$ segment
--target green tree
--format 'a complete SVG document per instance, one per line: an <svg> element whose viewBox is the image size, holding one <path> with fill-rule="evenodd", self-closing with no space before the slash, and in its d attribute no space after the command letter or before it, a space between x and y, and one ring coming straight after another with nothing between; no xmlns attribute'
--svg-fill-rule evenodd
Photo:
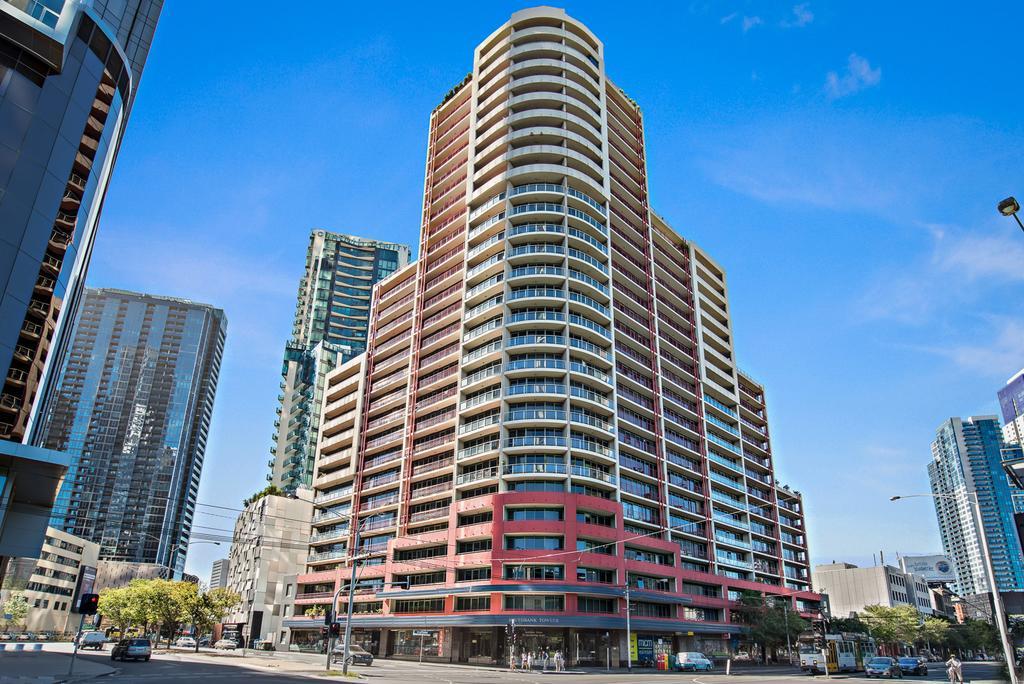
<svg viewBox="0 0 1024 684"><path fill-rule="evenodd" d="M246 507L250 504L266 496L283 496L287 494L284 491L274 484L270 484L263 489L257 492L243 501L243 507Z"/></svg>
<svg viewBox="0 0 1024 684"><path fill-rule="evenodd" d="M858 617L870 628L870 633L877 642L894 644L907 643L912 643L917 639L919 628L919 614L913 606L908 605L892 607L873 605L865 607Z"/></svg>
<svg viewBox="0 0 1024 684"><path fill-rule="evenodd" d="M929 617L924 619L918 630L918 639L926 643L930 651L935 647L945 643L949 630L950 624L945 620L934 617Z"/></svg>
<svg viewBox="0 0 1024 684"><path fill-rule="evenodd" d="M138 592L134 592L128 587L121 588L109 588L101 590L99 599L98 612L119 631L123 634L133 625L145 621L145 616L141 608Z"/></svg>
<svg viewBox="0 0 1024 684"><path fill-rule="evenodd" d="M733 612L742 622L750 627L750 639L761 646L763 657L767 656L768 652L786 645L788 641L795 644L801 633L810 628L810 623L801 617L793 610L785 610L782 603L785 599L771 600L754 591L743 591Z"/></svg>
<svg viewBox="0 0 1024 684"><path fill-rule="evenodd" d="M29 611L29 605L23 594L16 592L11 594L4 603L2 610L5 616L10 615L11 617L6 619L6 628L9 629L12 624L16 625L23 625Z"/></svg>
<svg viewBox="0 0 1024 684"><path fill-rule="evenodd" d="M193 589L184 589L180 594L183 610L184 620L190 622L195 629L197 638L195 649L198 653L198 636L212 629L215 624L219 622L230 609L240 601L240 595L223 588L217 588L203 593L196 584L188 583Z"/></svg>

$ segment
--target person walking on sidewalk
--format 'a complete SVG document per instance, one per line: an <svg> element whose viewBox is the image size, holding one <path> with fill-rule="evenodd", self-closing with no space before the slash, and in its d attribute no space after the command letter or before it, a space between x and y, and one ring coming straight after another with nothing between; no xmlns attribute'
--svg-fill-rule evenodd
<svg viewBox="0 0 1024 684"><path fill-rule="evenodd" d="M950 658L946 662L948 678L951 684L963 684L962 663L955 654L950 654Z"/></svg>

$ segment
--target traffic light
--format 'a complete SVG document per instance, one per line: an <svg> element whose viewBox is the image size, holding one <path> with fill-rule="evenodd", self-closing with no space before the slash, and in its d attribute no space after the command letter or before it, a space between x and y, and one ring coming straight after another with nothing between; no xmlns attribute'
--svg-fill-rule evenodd
<svg viewBox="0 0 1024 684"><path fill-rule="evenodd" d="M324 625L329 626L334 622L334 612L332 608L327 608L325 614L324 621Z"/></svg>
<svg viewBox="0 0 1024 684"><path fill-rule="evenodd" d="M340 636L341 631L340 627L340 623L334 622L329 626L330 635L335 637Z"/></svg>
<svg viewBox="0 0 1024 684"><path fill-rule="evenodd" d="M821 650L825 648L825 636L827 632L827 626L825 620L814 620L812 623L812 628L814 635L814 646L816 650Z"/></svg>
<svg viewBox="0 0 1024 684"><path fill-rule="evenodd" d="M321 628L321 637L325 639L328 637L329 633L329 628L325 626Z"/></svg>
<svg viewBox="0 0 1024 684"><path fill-rule="evenodd" d="M81 595L78 610L78 612L83 615L96 615L98 608L99 594L90 593Z"/></svg>

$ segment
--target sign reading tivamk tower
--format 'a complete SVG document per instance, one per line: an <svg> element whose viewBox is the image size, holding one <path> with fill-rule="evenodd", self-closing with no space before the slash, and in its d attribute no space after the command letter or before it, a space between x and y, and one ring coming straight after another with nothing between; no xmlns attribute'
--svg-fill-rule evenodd
<svg viewBox="0 0 1024 684"><path fill-rule="evenodd" d="M912 573L922 578L927 582L944 582L953 583L957 580L954 568L948 558L943 555L927 555L923 556L905 556L901 558L901 567L904 572Z"/></svg>

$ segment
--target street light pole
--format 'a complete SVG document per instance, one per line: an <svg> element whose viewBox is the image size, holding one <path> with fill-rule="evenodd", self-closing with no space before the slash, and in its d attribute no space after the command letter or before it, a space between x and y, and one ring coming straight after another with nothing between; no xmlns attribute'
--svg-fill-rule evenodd
<svg viewBox="0 0 1024 684"><path fill-rule="evenodd" d="M351 572L348 596L347 616L344 637L343 666L343 675L347 676L349 666L350 650L351 626L354 610L354 603L355 585L357 577L357 567L356 562L357 558L355 554L359 547L360 533L363 522L370 518L364 518L362 522L356 523L354 533L354 543L353 548L349 555L351 559Z"/></svg>
<svg viewBox="0 0 1024 684"><path fill-rule="evenodd" d="M626 618L627 646L627 670L631 672L632 658L631 638L630 593L630 588L627 576L627 581L624 594L625 598Z"/></svg>
<svg viewBox="0 0 1024 684"><path fill-rule="evenodd" d="M1016 221L1023 232L1024 230L1024 224L1016 213L1020 210L1020 206L1015 198L1011 196L1001 201L997 206L998 211L1004 216L1012 216Z"/></svg>
<svg viewBox="0 0 1024 684"><path fill-rule="evenodd" d="M976 492L966 492L980 541L981 553L986 575L986 579L992 598L997 626L1010 678L1011 684L1019 684L1019 680L1017 675L1013 644L1007 631L1007 627L1003 604L996 582L978 497ZM892 501L914 497L949 498L957 498L953 495L947 494L934 494L930 495L916 495L894 496L889 499Z"/></svg>

